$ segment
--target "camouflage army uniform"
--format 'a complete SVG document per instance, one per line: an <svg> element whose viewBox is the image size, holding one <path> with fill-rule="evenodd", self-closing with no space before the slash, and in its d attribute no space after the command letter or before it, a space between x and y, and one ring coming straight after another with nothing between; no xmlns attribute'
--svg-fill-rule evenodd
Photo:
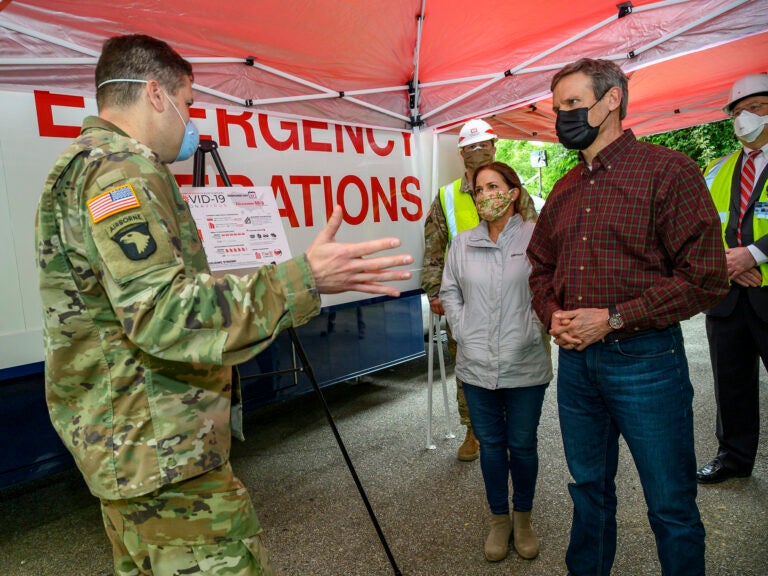
<svg viewBox="0 0 768 576"><path fill-rule="evenodd" d="M151 150L100 118L86 118L80 137L59 158L47 180L38 208L36 228L37 263L44 314L47 401L52 424L73 456L92 493L101 499L108 533L117 526L127 539L134 532L142 543L158 545L187 542L224 545L256 536L261 530L247 494L228 468L231 432L230 419L232 397L239 398L239 384L233 384L232 366L254 356L268 345L281 330L304 323L319 312L320 301L308 263L303 255L281 265L264 267L249 276L212 278L195 224L170 171ZM146 573L127 570L115 547L115 563L121 574ZM177 498L189 505L155 505L155 499ZM218 574L248 574L261 572L214 571ZM194 484L188 496L185 486Z"/></svg>
<svg viewBox="0 0 768 576"><path fill-rule="evenodd" d="M429 300L438 298L449 240L449 231L439 194L436 194L425 220L424 229L425 247L422 265L421 280L421 288L426 294ZM520 197L522 218L527 221L535 221L538 217L533 203L526 189L522 188ZM462 388L462 383L457 377L457 401L461 425L470 426L469 412ZM447 326L448 341L447 346L450 354L455 360L457 345L450 332L450 327ZM461 183L461 193L472 193L472 186L464 174Z"/></svg>
<svg viewBox="0 0 768 576"><path fill-rule="evenodd" d="M261 529L244 486L233 474L230 464L226 463L221 467L178 484L172 484L157 492L127 500L103 500L102 513L107 533L115 551L115 576L134 576L138 565L141 574L167 575L206 574L239 575L272 575L269 557L261 542ZM227 526L225 538L220 538L223 526ZM140 523L132 520L136 518L141 518Z"/></svg>

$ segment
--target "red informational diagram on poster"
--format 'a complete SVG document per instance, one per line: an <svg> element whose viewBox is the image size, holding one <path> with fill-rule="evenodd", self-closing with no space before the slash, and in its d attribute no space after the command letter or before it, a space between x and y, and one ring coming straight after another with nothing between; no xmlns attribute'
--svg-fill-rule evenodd
<svg viewBox="0 0 768 576"><path fill-rule="evenodd" d="M216 271L251 269L262 265L278 263L291 258L287 237L280 218L274 195L270 186L255 187L228 187L182 188L182 196L187 203L196 222L211 270Z"/></svg>

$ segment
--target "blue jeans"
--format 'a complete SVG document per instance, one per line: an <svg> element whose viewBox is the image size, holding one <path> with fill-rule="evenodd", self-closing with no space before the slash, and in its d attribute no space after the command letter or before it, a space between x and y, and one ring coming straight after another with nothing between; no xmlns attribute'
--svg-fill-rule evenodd
<svg viewBox="0 0 768 576"><path fill-rule="evenodd" d="M537 431L547 384L529 387L490 390L464 382L463 389L469 409L472 428L480 444L480 463L489 506L492 514L509 514L508 482L511 474L513 489L513 509L520 512L531 511L538 472Z"/></svg>
<svg viewBox="0 0 768 576"><path fill-rule="evenodd" d="M560 348L558 374L558 409L566 458L573 482L568 485L574 506L571 533L566 562L570 576L609 576L613 564L616 547L616 504L615 478L618 464L618 439L620 434L624 437L634 460L644 492L650 524L655 536L663 576L700 576L704 574L704 530L697 505L696 463L693 438L692 389L680 326L660 331L649 331L621 341L595 343L582 352Z"/></svg>

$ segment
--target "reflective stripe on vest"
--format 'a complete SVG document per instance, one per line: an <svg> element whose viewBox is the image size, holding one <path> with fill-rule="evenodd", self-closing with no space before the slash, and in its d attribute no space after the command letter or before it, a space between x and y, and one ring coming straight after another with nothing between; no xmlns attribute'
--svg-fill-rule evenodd
<svg viewBox="0 0 768 576"><path fill-rule="evenodd" d="M736 152L711 163L705 171L704 175L720 219L722 237L724 246L727 247L725 236L731 213L730 208L732 189L732 184L735 170L741 170L740 154ZM768 235L768 218L758 218L758 210L753 210L752 218L753 226L753 242ZM760 265L763 287L768 286L768 262ZM768 202L768 182L766 182L757 200L759 202Z"/></svg>
<svg viewBox="0 0 768 576"><path fill-rule="evenodd" d="M714 179L716 175L720 170L730 156L725 156L710 164L705 171L705 180L708 188L712 191L712 187Z"/></svg>
<svg viewBox="0 0 768 576"><path fill-rule="evenodd" d="M461 192L461 184L462 180L458 179L450 184L441 187L439 191L441 205L445 216L449 234L449 242L460 233L466 230L473 228L479 224L479 217L473 200L471 195L466 193Z"/></svg>

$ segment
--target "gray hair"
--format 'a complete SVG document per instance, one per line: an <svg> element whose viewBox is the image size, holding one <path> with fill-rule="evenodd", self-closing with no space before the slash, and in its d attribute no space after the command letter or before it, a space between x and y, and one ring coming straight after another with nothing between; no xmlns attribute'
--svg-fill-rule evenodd
<svg viewBox="0 0 768 576"><path fill-rule="evenodd" d="M594 97L599 100L606 94L609 89L615 86L620 88L622 92L619 117L623 120L626 116L628 103L628 78L618 65L610 61L599 59L584 58L567 65L557 72L551 82L551 90L554 91L555 87L561 79L574 73L581 72L591 78Z"/></svg>

